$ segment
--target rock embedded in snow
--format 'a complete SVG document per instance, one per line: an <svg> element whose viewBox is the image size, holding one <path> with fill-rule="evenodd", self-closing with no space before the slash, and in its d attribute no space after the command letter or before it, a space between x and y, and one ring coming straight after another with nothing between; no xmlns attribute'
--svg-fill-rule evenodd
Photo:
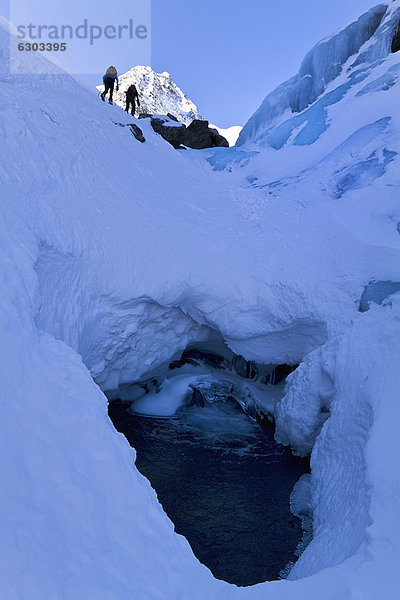
<svg viewBox="0 0 400 600"><path fill-rule="evenodd" d="M228 147L229 145L226 139L215 130L209 127L208 121L195 119L186 129L186 145L192 148L199 149L203 149L213 147Z"/></svg>
<svg viewBox="0 0 400 600"><path fill-rule="evenodd" d="M134 123L130 124L129 123L129 127L131 128L132 133L136 139L142 143L144 143L146 140L141 129Z"/></svg>
<svg viewBox="0 0 400 600"><path fill-rule="evenodd" d="M144 143L146 140L143 134L143 131L135 124L137 123L120 123L116 122L115 124L123 127L129 127L133 135L139 142Z"/></svg>
<svg viewBox="0 0 400 600"><path fill-rule="evenodd" d="M186 147L194 149L202 149L218 147L228 147L228 143L226 139L220 135L217 131L209 127L208 121L194 119L187 128L184 124L177 122L177 118L169 113L167 116L158 115L154 115L150 117L153 130L160 135L176 149Z"/></svg>
<svg viewBox="0 0 400 600"><path fill-rule="evenodd" d="M161 136L175 148L177 149L183 146L185 137L185 126L171 118L156 115L151 117L151 125L154 131Z"/></svg>

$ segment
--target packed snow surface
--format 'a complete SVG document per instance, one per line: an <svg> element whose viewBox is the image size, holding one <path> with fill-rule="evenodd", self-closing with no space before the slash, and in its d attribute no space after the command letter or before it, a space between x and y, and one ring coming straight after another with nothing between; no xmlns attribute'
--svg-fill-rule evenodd
<svg viewBox="0 0 400 600"><path fill-rule="evenodd" d="M400 1L382 4L316 47L306 59L301 75L277 90L244 128L237 148L178 153L141 121L147 141L140 145L126 125L134 121L118 107L102 104L95 93L53 65L55 75L40 76L41 56L15 52L18 61L30 61L38 76L10 77L7 23L0 28L0 128L2 139L0 226L1 333L0 384L2 409L0 440L5 493L1 494L1 586L3 598L134 599L171 599L356 600L398 599L400 538L399 425L400 303L396 285L400 280L400 238L399 177L400 129L398 69L400 54L390 54L391 37L400 19ZM159 374L189 345L225 343L236 353L265 364L302 364L289 378L283 399L276 405L277 439L301 454L311 453L310 504L314 520L314 537L287 580L240 589L216 580L196 561L185 539L175 534L150 485L134 468L134 453L109 422L104 391ZM380 286L370 293L366 312L359 312L361 298L374 282L385 282L385 297Z"/></svg>

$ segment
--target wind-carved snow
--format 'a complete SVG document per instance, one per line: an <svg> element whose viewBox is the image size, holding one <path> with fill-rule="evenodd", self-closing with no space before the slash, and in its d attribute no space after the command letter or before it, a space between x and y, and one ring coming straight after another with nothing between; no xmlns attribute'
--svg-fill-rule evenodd
<svg viewBox="0 0 400 600"><path fill-rule="evenodd" d="M375 289L368 312L359 313L360 301L368 283L400 282L399 135L398 84L380 80L400 61L400 53L390 55L390 37L400 16L399 0L383 9L381 5L320 46L310 64L320 65L334 48L341 61L323 81L332 103L310 96L310 83L299 84L300 98L320 103L317 109L302 107L313 119L322 116L320 133L310 145L291 144L299 133L296 127L280 150L256 144L216 152L178 153L160 140L145 121L141 122L147 142L140 145L122 124L133 121L118 107L106 105L69 75L12 78L7 70L9 35L0 28L1 164L11 165L2 171L1 233L0 382L2 405L0 445L8 493L1 496L2 594L7 598L124 599L133 595L140 600L168 597L202 599L324 600L397 598L399 550L399 371L400 309L396 293L376 307L382 289ZM195 560L186 541L175 534L152 489L134 468L134 453L110 425L103 391L158 373L191 344L219 342L245 358L266 364L303 363L289 378L284 397L276 408L277 438L301 454L312 451L311 504L315 536L290 574L293 582L280 581L240 590L216 580ZM283 89L274 98L283 105L260 120L256 135L265 141L283 121L292 119ZM204 158L231 169L232 173L212 172ZM20 55L35 67L44 57ZM244 136L253 142L252 125Z"/></svg>
<svg viewBox="0 0 400 600"><path fill-rule="evenodd" d="M385 138L383 134L390 132L391 118L386 117L362 127L349 136L344 142L310 168L301 171L294 176L260 185L255 179L255 185L275 194L293 186L298 186L312 178L316 180L320 179L333 198L340 199L343 195L352 190L365 188L370 185L378 178L385 174L388 166L394 159L398 153L385 147Z"/></svg>
<svg viewBox="0 0 400 600"><path fill-rule="evenodd" d="M395 365L399 359L398 346L393 340L400 334L399 301L397 296L390 307L376 307L355 321L345 334L309 355L304 363L289 379L287 392L277 408L277 440L287 444L291 442L301 455L313 447L311 458L312 474L312 502L314 525L313 542L303 553L291 574L292 579L314 573L316 554L311 557L314 549L319 553L318 563L332 564L332 558L337 565L367 544L368 536L376 534L380 526L387 533L397 520L395 495L400 487L400 480L396 466L398 458L391 453L400 442L391 438L392 416L396 421L400 416L396 399ZM388 539L388 546L377 541L370 549L370 560L375 561L379 554L393 564L392 550L397 554ZM379 597L379 587L376 582L369 593L365 590L361 597ZM388 598L396 598L395 588L381 582ZM381 489L375 487L379 479L381 483L386 476L390 477L389 492L385 484ZM380 446L387 434L390 447ZM327 462L320 459L328 454L331 459ZM325 416L321 409L329 411Z"/></svg>
<svg viewBox="0 0 400 600"><path fill-rule="evenodd" d="M387 91L397 83L400 75L400 64L395 64L389 68L385 74L370 82L357 93L357 96L361 96L365 94L368 94L381 91Z"/></svg>

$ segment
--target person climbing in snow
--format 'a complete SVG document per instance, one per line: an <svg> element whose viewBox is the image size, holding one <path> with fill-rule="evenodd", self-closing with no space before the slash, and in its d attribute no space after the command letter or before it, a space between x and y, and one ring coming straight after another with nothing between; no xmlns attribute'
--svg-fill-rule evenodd
<svg viewBox="0 0 400 600"><path fill-rule="evenodd" d="M137 101L137 105L140 106L140 102L138 92L136 87L135 84L131 84L126 93L126 107L125 109L128 114L129 112L130 105L133 105L132 106L131 112L133 116L135 114L136 106L136 99Z"/></svg>
<svg viewBox="0 0 400 600"><path fill-rule="evenodd" d="M119 84L117 70L114 66L110 66L103 77L103 81L105 89L101 95L102 100L105 101L105 98L108 92L110 92L109 99L109 103L112 104L113 102L113 95L115 80L117 85L117 93L119 90Z"/></svg>

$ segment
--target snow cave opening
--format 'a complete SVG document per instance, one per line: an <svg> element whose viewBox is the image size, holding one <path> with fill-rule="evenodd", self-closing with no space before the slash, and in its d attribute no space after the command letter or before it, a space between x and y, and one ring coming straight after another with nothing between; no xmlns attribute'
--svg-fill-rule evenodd
<svg viewBox="0 0 400 600"><path fill-rule="evenodd" d="M136 467L150 481L164 510L173 523L176 531L187 539L196 557L209 568L215 577L239 586L245 586L286 577L310 538L311 522L309 518L300 518L291 512L291 495L296 482L310 470L309 459L293 456L290 450L274 441L273 406L282 396L285 379L297 367L289 365L262 365L236 355L225 346L208 344L189 345L180 357L170 362L166 377L165 370L141 381L122 385L113 392L108 392L110 418L116 428L136 450Z"/></svg>

